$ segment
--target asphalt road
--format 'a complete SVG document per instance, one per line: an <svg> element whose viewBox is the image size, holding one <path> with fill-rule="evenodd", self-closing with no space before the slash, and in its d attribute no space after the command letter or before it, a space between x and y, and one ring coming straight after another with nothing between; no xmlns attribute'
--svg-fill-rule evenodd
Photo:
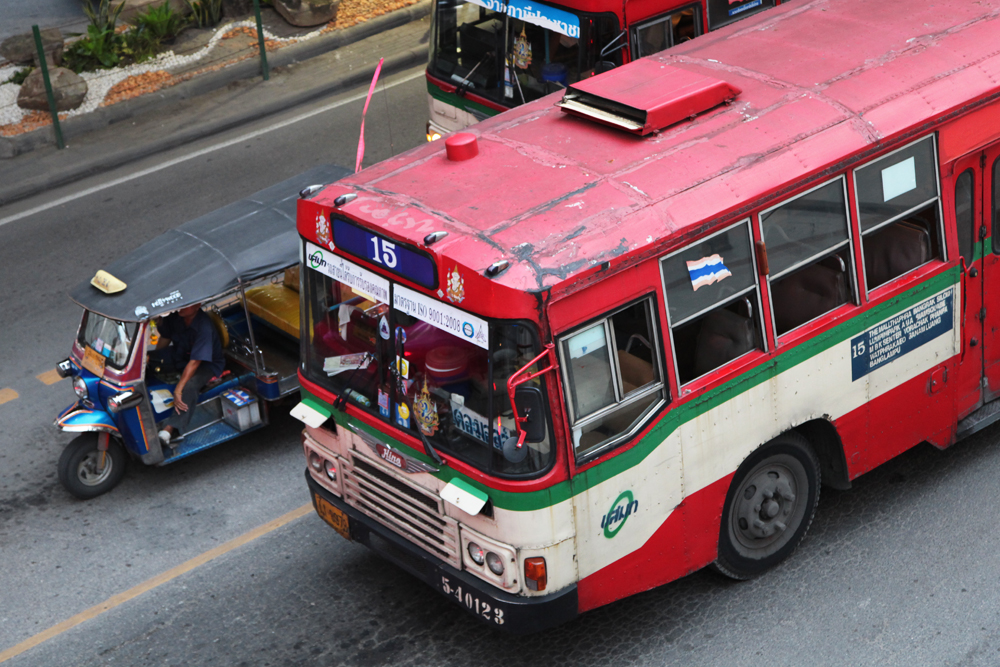
<svg viewBox="0 0 1000 667"><path fill-rule="evenodd" d="M3 0L3 15L0 21L0 41L12 35L30 32L32 25L37 24L42 29L53 27L60 27L64 33L85 31L87 20L82 8L83 0Z"/></svg>
<svg viewBox="0 0 1000 667"><path fill-rule="evenodd" d="M0 487L0 653L34 637L38 644L9 659L9 665L538 665L994 665L1000 662L1000 533L997 529L1000 431L993 427L943 453L922 445L860 479L848 492L824 490L812 529L792 559L756 581L735 584L705 571L585 615L562 628L526 638L509 638L475 623L453 604L359 546L346 542L309 511L266 533L252 532L308 503L298 424L279 408L269 428L165 468L134 467L114 492L90 502L75 501L57 484L54 467L67 438L51 428L51 420L73 397L67 380L48 385L38 378L65 356L80 315L64 294L103 264L167 229L323 162L353 165L361 100L0 226ZM416 71L372 101L367 122L367 163L421 142L426 111L426 86ZM148 169L281 120L271 119L0 209L0 218ZM177 573L174 569L221 546L217 557ZM126 591L129 598L106 611L94 608ZM89 610L91 617L65 630L57 625ZM235 548L229 541L245 535L252 539Z"/></svg>

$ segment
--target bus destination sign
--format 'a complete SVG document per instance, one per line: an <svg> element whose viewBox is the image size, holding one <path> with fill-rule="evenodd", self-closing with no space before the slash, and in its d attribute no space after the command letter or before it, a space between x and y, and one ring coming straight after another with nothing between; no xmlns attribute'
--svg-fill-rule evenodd
<svg viewBox="0 0 1000 667"><path fill-rule="evenodd" d="M431 289L437 287L437 271L433 260L425 255L344 220L333 218L333 234L335 246L347 252L364 259L391 272L406 278L424 287Z"/></svg>
<svg viewBox="0 0 1000 667"><path fill-rule="evenodd" d="M884 365L906 354L952 330L953 322L952 304L953 292L949 290L921 302L851 339L852 381L856 381Z"/></svg>

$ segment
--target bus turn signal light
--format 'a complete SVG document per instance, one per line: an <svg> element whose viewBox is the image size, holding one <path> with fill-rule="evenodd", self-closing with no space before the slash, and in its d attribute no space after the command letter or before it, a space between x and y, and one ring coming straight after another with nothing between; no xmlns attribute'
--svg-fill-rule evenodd
<svg viewBox="0 0 1000 667"><path fill-rule="evenodd" d="M547 584L546 563L543 557L526 558L524 562L525 578L527 585L530 590L541 591L545 590Z"/></svg>

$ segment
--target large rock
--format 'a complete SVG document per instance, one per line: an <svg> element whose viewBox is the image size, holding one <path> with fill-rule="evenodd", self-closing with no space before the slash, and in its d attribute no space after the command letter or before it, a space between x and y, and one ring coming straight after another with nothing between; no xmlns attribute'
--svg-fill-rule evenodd
<svg viewBox="0 0 1000 667"><path fill-rule="evenodd" d="M118 19L119 22L132 23L134 19L140 12L144 12L147 8L162 5L165 0L124 0L124 7L121 12ZM167 0L175 12L185 15L190 14L190 8L184 0Z"/></svg>
<svg viewBox="0 0 1000 667"><path fill-rule="evenodd" d="M301 27L309 27L327 23L334 18L341 0L274 0L274 8L281 14L284 19L293 25Z"/></svg>
<svg viewBox="0 0 1000 667"><path fill-rule="evenodd" d="M32 33L11 36L0 43L0 55L12 63L19 64L33 64L39 66L38 54ZM63 45L63 39L59 28L51 28L40 31L43 49L46 55L47 62L51 66L57 66L62 63Z"/></svg>
<svg viewBox="0 0 1000 667"><path fill-rule="evenodd" d="M66 111L77 108L82 104L88 89L86 82L79 76L70 70L58 67L49 71L57 111ZM17 104L20 108L25 109L48 111L49 107L41 69L35 69L27 78L22 85L17 98Z"/></svg>

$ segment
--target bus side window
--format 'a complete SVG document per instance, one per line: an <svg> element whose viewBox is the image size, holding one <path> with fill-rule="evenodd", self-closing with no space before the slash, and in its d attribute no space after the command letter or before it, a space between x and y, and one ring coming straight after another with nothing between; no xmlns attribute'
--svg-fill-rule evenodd
<svg viewBox="0 0 1000 667"><path fill-rule="evenodd" d="M652 298L648 297L616 311L599 321L559 340L566 390L572 421L573 444L578 458L606 449L636 432L648 416L661 406L666 398L659 357Z"/></svg>
<svg viewBox="0 0 1000 667"><path fill-rule="evenodd" d="M995 254L1000 254L1000 157L993 161L992 174L992 194L991 198L992 204L992 252Z"/></svg>
<svg viewBox="0 0 1000 667"><path fill-rule="evenodd" d="M936 148L934 139L931 135L855 170L854 174L867 287L870 291L934 259L943 259L941 236Z"/></svg>
<svg viewBox="0 0 1000 667"><path fill-rule="evenodd" d="M826 313L853 299L851 283L852 268L845 179L841 177L760 214L762 233L768 256L771 303L777 335L781 335Z"/></svg>
<svg viewBox="0 0 1000 667"><path fill-rule="evenodd" d="M698 7L693 6L668 14L659 16L639 24L632 28L632 60L643 57L663 50L689 40L701 34L701 24Z"/></svg>
<svg viewBox="0 0 1000 667"><path fill-rule="evenodd" d="M661 273L664 285L675 361L680 384L684 385L755 349L763 349L763 330L759 304L758 284L753 259L749 219L661 259Z"/></svg>
<svg viewBox="0 0 1000 667"><path fill-rule="evenodd" d="M972 169L967 169L956 179L955 194L955 214L956 228L959 245L959 253L964 259L967 267L972 265L974 258L975 235L973 193L974 175Z"/></svg>

